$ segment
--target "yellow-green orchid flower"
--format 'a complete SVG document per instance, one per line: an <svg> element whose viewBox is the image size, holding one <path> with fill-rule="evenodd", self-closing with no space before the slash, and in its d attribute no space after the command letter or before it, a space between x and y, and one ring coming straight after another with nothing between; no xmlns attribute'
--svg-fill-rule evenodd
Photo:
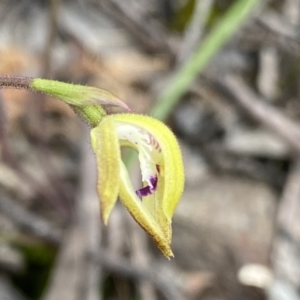
<svg viewBox="0 0 300 300"><path fill-rule="evenodd" d="M104 90L88 86L76 85L51 80L18 76L1 76L0 81L0 88L17 88L46 94L59 99L72 107L79 116L92 127L91 134L92 146L96 154L98 174L98 190L100 201L102 220L107 224L109 216L119 196L131 215L153 239L166 257L174 256L170 247L171 239L171 219L182 193L184 185L184 175L181 154L176 139L168 127L159 121L150 117L136 114L108 114L107 109L112 106L128 110L128 106L117 97L109 92ZM130 147L138 151L142 177L143 187L135 191L132 185L126 168L121 159L120 147Z"/></svg>
<svg viewBox="0 0 300 300"><path fill-rule="evenodd" d="M121 200L132 216L153 239L159 248L166 257L174 256L170 248L171 238L171 219L182 193L184 185L184 175L181 154L175 137L168 127L159 121L147 116L135 114L115 114L105 116L97 127L91 129L91 136L92 146L96 154L98 171L98 191L100 200L102 219L106 223L119 195ZM137 150L140 163L143 184L143 188L135 191L130 180L126 167L122 161L120 148L124 146Z"/></svg>

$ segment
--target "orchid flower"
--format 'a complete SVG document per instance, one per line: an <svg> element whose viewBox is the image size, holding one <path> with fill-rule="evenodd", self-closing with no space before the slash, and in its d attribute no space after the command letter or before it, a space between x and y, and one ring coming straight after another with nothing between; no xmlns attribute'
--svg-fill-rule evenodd
<svg viewBox="0 0 300 300"><path fill-rule="evenodd" d="M170 130L162 122L147 116L135 114L112 114L104 117L98 126L91 130L91 137L92 145L97 157L98 179L98 191L100 199L101 211L103 222L107 223L109 216L119 196L125 206L136 221L153 239L159 248L166 257L174 256L170 248L171 238L171 219L182 194L184 183L183 166L180 151L176 139ZM130 147L138 151L143 187L135 191L130 180L127 170L121 159L120 147Z"/></svg>
<svg viewBox="0 0 300 300"><path fill-rule="evenodd" d="M181 153L175 137L168 127L161 122L148 116L129 113L122 113L109 114L107 110L112 105L129 111L128 106L117 97L107 91L92 87L69 84L57 81L19 76L1 76L0 81L0 88L18 88L46 94L57 98L71 106L78 115L82 118L92 127L91 134L92 147L96 155L98 178L97 186L99 195L102 220L106 225L111 212L116 202L119 197L136 222L151 236L164 255L169 258L174 255L170 247L172 234L171 227L172 216L182 194L184 185L184 174ZM121 147L130 147L138 152L143 186L139 190L134 190L127 170L121 158Z"/></svg>

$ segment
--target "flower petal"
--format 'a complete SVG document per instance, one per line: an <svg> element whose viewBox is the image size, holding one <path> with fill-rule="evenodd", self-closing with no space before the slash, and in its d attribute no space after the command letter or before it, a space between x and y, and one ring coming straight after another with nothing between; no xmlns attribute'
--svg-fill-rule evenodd
<svg viewBox="0 0 300 300"><path fill-rule="evenodd" d="M99 125L91 130L91 140L93 149L96 155L97 163L98 180L97 187L100 200L100 206L102 219L105 225L107 223L109 216L117 200L120 184L120 165L121 159L120 148L114 122L112 118L105 117Z"/></svg>
<svg viewBox="0 0 300 300"><path fill-rule="evenodd" d="M148 131L158 142L162 150L163 158L163 163L160 167L160 172L164 180L164 189L160 199L163 212L170 222L183 191L184 185L184 171L180 149L174 135L166 125L159 121L148 116L133 114L129 114L116 114L112 117L117 121L136 125ZM158 189L160 188L158 183Z"/></svg>
<svg viewBox="0 0 300 300"><path fill-rule="evenodd" d="M120 123L134 125L149 133L155 140L161 149L162 157L158 167L158 180L156 192L142 198L143 205L158 225L163 233L168 244L170 244L172 235L171 226L171 219L182 194L184 185L184 173L181 153L176 138L166 125L159 121L150 117L136 114L115 114L113 117L115 121ZM144 181L144 186L147 186L147 182Z"/></svg>
<svg viewBox="0 0 300 300"><path fill-rule="evenodd" d="M158 223L162 230L168 243L171 243L172 234L171 221L166 215L163 209L162 202L164 191L165 181L163 176L159 175L158 176L158 181L159 183L157 189L153 194L143 197L143 203L144 205L151 214L157 223Z"/></svg>
<svg viewBox="0 0 300 300"><path fill-rule="evenodd" d="M135 220L152 238L154 240L158 247L167 258L172 257L173 255L169 242L166 238L164 234L158 224L153 218L151 214L146 210L143 204L137 196L133 188L126 168L122 161L121 166L121 171L120 194L120 198L124 205Z"/></svg>

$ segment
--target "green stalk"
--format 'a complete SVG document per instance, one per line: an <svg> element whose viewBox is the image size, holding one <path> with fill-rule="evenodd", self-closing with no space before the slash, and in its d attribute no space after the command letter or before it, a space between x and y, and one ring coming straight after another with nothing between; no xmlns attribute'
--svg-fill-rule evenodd
<svg viewBox="0 0 300 300"><path fill-rule="evenodd" d="M200 74L221 48L239 28L253 10L261 1L259 0L239 0L234 3L212 30L210 34L200 43L199 47L186 63L178 71L169 85L165 90L150 113L154 117L163 120L165 119L196 77Z"/></svg>
<svg viewBox="0 0 300 300"><path fill-rule="evenodd" d="M92 127L96 127L104 116L107 114L105 108L113 106L123 108L121 109L129 110L128 106L117 97L108 91L93 87L66 83L52 80L19 76L0 76L0 89L5 88L21 89L43 94L59 99L69 105L86 123Z"/></svg>

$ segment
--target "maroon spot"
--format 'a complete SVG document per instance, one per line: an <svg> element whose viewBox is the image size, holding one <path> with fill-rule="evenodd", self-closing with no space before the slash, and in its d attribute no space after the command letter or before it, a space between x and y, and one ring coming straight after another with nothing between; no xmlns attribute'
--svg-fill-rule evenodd
<svg viewBox="0 0 300 300"><path fill-rule="evenodd" d="M156 190L157 186L157 180L158 182L157 176L153 176L155 177L151 177L149 181L150 185L147 186L140 189L136 191L136 194L140 197L144 197L150 195Z"/></svg>
<svg viewBox="0 0 300 300"><path fill-rule="evenodd" d="M160 174L160 166L158 165L156 165L156 169L159 174Z"/></svg>
<svg viewBox="0 0 300 300"><path fill-rule="evenodd" d="M151 191L149 186L147 186L145 187L140 189L136 191L136 194L140 197L144 197L149 195L152 194L152 191Z"/></svg>
<svg viewBox="0 0 300 300"><path fill-rule="evenodd" d="M150 184L151 184L150 188L152 191L156 190L157 184L158 179L157 176L153 176L155 177L151 177L150 180Z"/></svg>

